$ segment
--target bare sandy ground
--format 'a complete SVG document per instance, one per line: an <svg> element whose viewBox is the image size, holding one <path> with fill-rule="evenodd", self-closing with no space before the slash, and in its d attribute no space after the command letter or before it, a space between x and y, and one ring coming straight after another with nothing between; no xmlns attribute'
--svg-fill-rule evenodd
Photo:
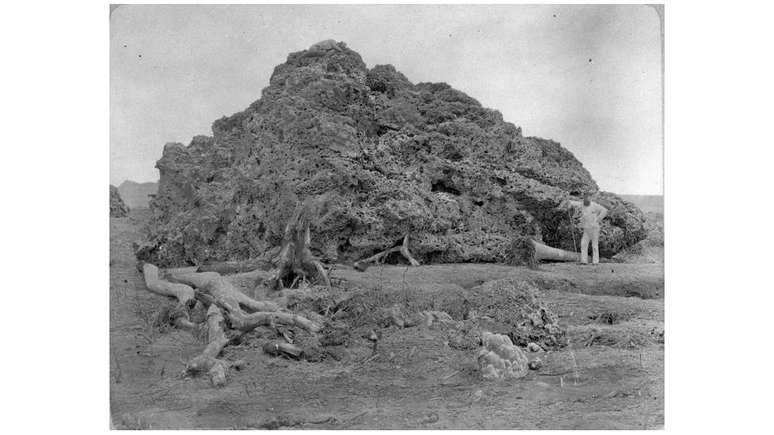
<svg viewBox="0 0 774 435"><path fill-rule="evenodd" d="M227 386L216 390L205 378L186 378L181 375L185 361L200 352L204 345L188 333L154 327L154 316L171 301L146 291L132 254L131 242L138 240L145 210L124 218L111 219L110 322L110 402L112 423L120 429L205 428L394 429L643 429L664 426L663 265L604 263L595 267L566 264L543 265L539 270L488 264L372 267L362 274L341 265L332 272L333 280L353 286L407 288L414 292L434 291L441 287L457 286L467 289L489 280L507 277L529 278L541 288L542 297L567 329L571 345L558 351L528 355L542 358L544 366L521 379L496 382L481 380L475 368L475 350L459 350L449 346L441 327L383 328L378 354L373 358L368 340L353 339L341 360L327 359L320 362L294 361L269 356L261 353L262 331L256 330L253 337L225 350L225 358L246 360L246 368L232 372ZM616 313L618 320L610 325L594 318L603 313ZM233 283L245 287L249 281L245 276L233 276Z"/></svg>

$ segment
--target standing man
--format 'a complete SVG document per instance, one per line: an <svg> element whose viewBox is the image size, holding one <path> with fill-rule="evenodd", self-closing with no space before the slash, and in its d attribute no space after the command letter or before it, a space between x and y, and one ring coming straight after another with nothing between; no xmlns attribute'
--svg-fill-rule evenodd
<svg viewBox="0 0 774 435"><path fill-rule="evenodd" d="M590 195L585 195L582 203L578 201L569 201L570 205L581 209L581 225L583 229L583 233L581 241L581 264L588 264L588 246L591 240L593 253L592 264L599 264L599 247L598 247L600 228L602 219L607 215L607 209L599 204L591 201Z"/></svg>

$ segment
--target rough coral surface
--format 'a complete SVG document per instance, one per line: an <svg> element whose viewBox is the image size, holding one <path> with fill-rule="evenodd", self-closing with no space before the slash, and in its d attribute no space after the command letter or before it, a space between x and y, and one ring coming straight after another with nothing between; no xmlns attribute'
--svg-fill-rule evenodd
<svg viewBox="0 0 774 435"><path fill-rule="evenodd" d="M326 261L350 262L396 245L409 233L412 253L422 263L504 261L509 244L515 236L529 236L558 248L573 249L573 239L568 212L559 205L571 195L598 193L598 186L580 162L556 141L523 136L519 127L504 121L500 112L483 107L478 101L444 83L412 83L391 65L378 65L369 70L359 55L342 43L326 43L289 55L286 62L276 67L260 98L243 111L213 122L213 136L196 136L187 147L178 143L167 144L157 166L160 172L159 195L150 203L154 215L146 231L146 241L138 248L138 257L162 266L183 265L258 257L281 242L282 227L299 199L326 195L312 226L312 251ZM599 194L610 210L601 233L600 248L603 256L610 256L645 237L643 214L634 206L611 194ZM387 262L400 260L396 254Z"/></svg>
<svg viewBox="0 0 774 435"><path fill-rule="evenodd" d="M477 287L472 288L467 298L469 306L477 307L478 312L473 314L469 313L468 317L484 315L507 327L500 332L507 334L517 346L526 346L530 343L536 343L545 349L561 348L567 344L566 331L559 326L558 317L541 300L537 287L530 282L514 278L506 278L497 280L489 281Z"/></svg>
<svg viewBox="0 0 774 435"><path fill-rule="evenodd" d="M110 217L124 217L128 215L130 210L129 209L122 199L116 187L110 184Z"/></svg>
<svg viewBox="0 0 774 435"><path fill-rule="evenodd" d="M616 261L631 263L664 263L664 233L663 224L664 218L662 213L654 212L646 212L646 221L647 237L639 242L617 253L612 259Z"/></svg>
<svg viewBox="0 0 774 435"><path fill-rule="evenodd" d="M481 337L482 341L482 347L479 351L477 359L482 377L486 379L495 380L524 377L528 371L528 359L522 350L513 345L508 336L487 332L483 332Z"/></svg>

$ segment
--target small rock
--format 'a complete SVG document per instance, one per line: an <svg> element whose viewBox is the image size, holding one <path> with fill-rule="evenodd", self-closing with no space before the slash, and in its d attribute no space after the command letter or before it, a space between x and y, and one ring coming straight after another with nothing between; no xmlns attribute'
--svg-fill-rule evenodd
<svg viewBox="0 0 774 435"><path fill-rule="evenodd" d="M271 356L277 356L279 353L279 348L277 343L271 342L266 342L262 347L263 353L264 353Z"/></svg>
<svg viewBox="0 0 774 435"><path fill-rule="evenodd" d="M439 421L439 417L437 413L435 412L431 412L427 414L420 420L420 424L431 424L435 423Z"/></svg>
<svg viewBox="0 0 774 435"><path fill-rule="evenodd" d="M531 370L539 370L542 366L542 362L543 361L538 358L536 358L528 363L528 368Z"/></svg>
<svg viewBox="0 0 774 435"><path fill-rule="evenodd" d="M374 342L378 341L381 337L381 333L379 331L371 330L366 338L370 341Z"/></svg>
<svg viewBox="0 0 774 435"><path fill-rule="evenodd" d="M472 403L475 403L481 400L482 399L484 394L482 390L478 390L474 392L471 397Z"/></svg>
<svg viewBox="0 0 774 435"><path fill-rule="evenodd" d="M294 345L288 343L280 342L268 342L264 344L262 348L264 353L271 356L281 356L295 359L299 359L302 353L302 349Z"/></svg>
<svg viewBox="0 0 774 435"><path fill-rule="evenodd" d="M529 342L527 346L528 350L532 352L539 352L543 351L542 347L541 347L537 344L533 342Z"/></svg>

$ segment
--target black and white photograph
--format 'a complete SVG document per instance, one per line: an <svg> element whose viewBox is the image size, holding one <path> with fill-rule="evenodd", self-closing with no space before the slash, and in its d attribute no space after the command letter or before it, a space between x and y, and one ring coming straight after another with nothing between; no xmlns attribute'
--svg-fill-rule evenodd
<svg viewBox="0 0 774 435"><path fill-rule="evenodd" d="M115 429L469 429L663 429L665 392L664 161L664 5L345 5L110 5L110 162L109 353L110 426Z"/></svg>
<svg viewBox="0 0 774 435"><path fill-rule="evenodd" d="M636 4L457 2L239 3L229 0L179 4L41 1L4 3L1 18L3 152L0 158L0 202L2 206L2 430L10 434L98 434L119 431L352 431L417 433L658 431L680 434L762 434L771 432L772 271L770 105L774 100L773 5L746 0Z"/></svg>

